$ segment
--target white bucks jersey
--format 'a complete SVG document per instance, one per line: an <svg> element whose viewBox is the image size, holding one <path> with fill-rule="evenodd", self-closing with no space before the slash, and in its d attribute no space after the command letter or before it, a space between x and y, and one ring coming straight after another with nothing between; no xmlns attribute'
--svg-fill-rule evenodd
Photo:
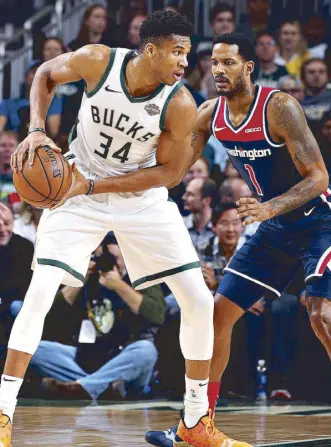
<svg viewBox="0 0 331 447"><path fill-rule="evenodd" d="M162 84L148 96L135 98L131 96L126 87L125 74L127 63L137 53L126 49L112 49L108 65L100 81L93 91L84 93L77 123L69 136L70 150L75 154L77 162L93 174L102 178L120 175L140 169L150 167L156 164L155 154L159 138L163 129L168 103L182 85L180 82L170 86Z"/></svg>

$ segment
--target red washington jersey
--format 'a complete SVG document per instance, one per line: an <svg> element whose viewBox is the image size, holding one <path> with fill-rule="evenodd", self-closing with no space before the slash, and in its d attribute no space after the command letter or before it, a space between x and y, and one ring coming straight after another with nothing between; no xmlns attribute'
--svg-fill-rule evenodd
<svg viewBox="0 0 331 447"><path fill-rule="evenodd" d="M235 126L231 123L226 98L221 96L216 103L211 122L211 132L222 144L225 148L232 163L247 183L252 191L260 197L262 202L269 200L288 191L291 187L298 183L302 178L295 166L289 153L284 143L275 143L269 134L267 116L267 105L271 98L278 90L256 85L255 96L245 119L239 126ZM322 201L326 201L331 191L329 188L320 198L315 199L307 204L307 207L313 207Z"/></svg>

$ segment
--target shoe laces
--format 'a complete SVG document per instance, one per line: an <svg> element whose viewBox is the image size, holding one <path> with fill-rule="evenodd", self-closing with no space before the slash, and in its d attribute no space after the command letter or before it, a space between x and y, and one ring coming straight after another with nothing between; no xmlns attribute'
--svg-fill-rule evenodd
<svg viewBox="0 0 331 447"><path fill-rule="evenodd" d="M209 409L209 414L208 421L206 425L206 431L207 435L211 437L215 435L216 431L216 427L215 426L214 421L211 417L211 412Z"/></svg>

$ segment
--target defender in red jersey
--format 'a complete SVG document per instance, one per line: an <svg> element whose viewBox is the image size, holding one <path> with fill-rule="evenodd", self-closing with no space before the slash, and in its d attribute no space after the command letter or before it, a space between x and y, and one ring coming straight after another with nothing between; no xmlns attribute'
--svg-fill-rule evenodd
<svg viewBox="0 0 331 447"><path fill-rule="evenodd" d="M258 198L243 198L238 201L238 215L245 220L244 225L257 221L262 222L257 231L233 257L225 269L225 276L218 289L215 298L214 331L214 349L210 375L210 383L220 380L229 360L231 336L234 323L268 290L279 296L299 268L304 268L305 274L308 313L314 331L331 357L331 222L329 177L316 141L307 125L302 109L298 102L288 94L253 84L251 77L254 69L255 52L252 44L244 35L233 33L215 37L212 58L212 71L220 98L205 102L200 108L192 144L195 150L195 156L192 165L199 156L211 133L224 145L233 164ZM180 442L180 432L174 440L175 445L189 445ZM165 441L156 445L166 446Z"/></svg>

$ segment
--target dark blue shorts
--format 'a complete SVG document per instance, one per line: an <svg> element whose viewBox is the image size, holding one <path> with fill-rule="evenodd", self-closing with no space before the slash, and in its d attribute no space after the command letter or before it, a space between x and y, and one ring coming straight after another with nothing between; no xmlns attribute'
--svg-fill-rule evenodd
<svg viewBox="0 0 331 447"><path fill-rule="evenodd" d="M225 276L218 288L217 292L228 298L242 308L246 310L260 298L265 293L267 289L279 296L283 291L300 268L304 268L307 296L314 296L327 298L331 300L331 211L327 203L317 207L309 214L302 211L292 214L277 217L262 223L257 231L235 254L225 269Z"/></svg>

